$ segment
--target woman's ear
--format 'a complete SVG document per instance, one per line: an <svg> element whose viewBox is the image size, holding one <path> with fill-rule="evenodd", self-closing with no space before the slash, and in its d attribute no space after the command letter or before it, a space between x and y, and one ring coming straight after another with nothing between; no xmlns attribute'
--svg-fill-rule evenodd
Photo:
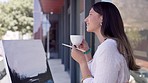
<svg viewBox="0 0 148 83"><path fill-rule="evenodd" d="M103 22L103 16L101 14L100 19L100 21Z"/></svg>
<svg viewBox="0 0 148 83"><path fill-rule="evenodd" d="M100 26L102 26L103 18L102 14L100 17Z"/></svg>

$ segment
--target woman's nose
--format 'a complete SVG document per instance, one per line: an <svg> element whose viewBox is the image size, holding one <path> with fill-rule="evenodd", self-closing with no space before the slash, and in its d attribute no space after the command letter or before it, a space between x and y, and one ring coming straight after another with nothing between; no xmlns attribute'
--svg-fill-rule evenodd
<svg viewBox="0 0 148 83"><path fill-rule="evenodd" d="M84 20L84 22L87 22L87 16Z"/></svg>

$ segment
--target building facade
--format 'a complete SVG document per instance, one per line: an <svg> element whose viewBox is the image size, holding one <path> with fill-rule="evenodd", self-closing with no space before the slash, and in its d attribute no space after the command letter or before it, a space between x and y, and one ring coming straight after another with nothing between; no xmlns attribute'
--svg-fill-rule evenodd
<svg viewBox="0 0 148 83"><path fill-rule="evenodd" d="M65 72L68 72L71 79L71 83L80 83L80 79L81 77L79 66L70 56L70 49L62 46L62 43L71 44L70 41L70 35L73 34L80 34L84 36L89 45L92 49L92 55L93 55L96 49L99 44L99 42L93 33L90 33L86 32L86 30L84 20L85 18L88 14L92 4L101 1L101 0L50 0L34 0L35 5L34 12L34 38L37 39L42 39L43 43L45 46L46 52L50 52L51 53L50 58L60 58L61 60L61 64L63 64L65 68ZM135 72L131 71L131 75L134 77L136 82L139 83L148 83L148 23L147 25L148 19L148 14L147 10L148 6L147 7L148 1L146 0L140 0L142 1L136 0L107 0L102 0L103 1L108 1L113 3L118 7L123 19L125 28L125 31L129 39L134 51L134 56L135 54L137 64L143 67L139 70L141 71ZM49 22L50 23L43 22L43 15L45 15L45 16ZM52 56L52 53L56 53L57 55Z"/></svg>

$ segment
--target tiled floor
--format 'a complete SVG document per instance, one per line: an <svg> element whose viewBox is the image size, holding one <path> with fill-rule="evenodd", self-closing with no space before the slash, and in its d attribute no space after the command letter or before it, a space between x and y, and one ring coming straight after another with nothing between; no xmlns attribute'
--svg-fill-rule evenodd
<svg viewBox="0 0 148 83"><path fill-rule="evenodd" d="M49 62L50 69L53 77L54 83L70 83L70 76L67 71L66 73L64 70L64 65L61 64L61 59L49 59L48 63Z"/></svg>

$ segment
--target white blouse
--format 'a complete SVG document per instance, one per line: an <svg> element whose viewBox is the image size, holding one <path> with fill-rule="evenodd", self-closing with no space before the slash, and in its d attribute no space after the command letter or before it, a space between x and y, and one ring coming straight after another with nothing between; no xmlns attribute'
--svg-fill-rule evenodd
<svg viewBox="0 0 148 83"><path fill-rule="evenodd" d="M83 83L127 83L130 77L130 73L128 68L127 65L126 61L123 56L123 55L120 54L117 48L117 44L115 40L111 39L108 39L106 40L98 46L97 50L96 51L92 60L88 62L88 66L91 73L94 78L88 78L83 81Z"/></svg>

